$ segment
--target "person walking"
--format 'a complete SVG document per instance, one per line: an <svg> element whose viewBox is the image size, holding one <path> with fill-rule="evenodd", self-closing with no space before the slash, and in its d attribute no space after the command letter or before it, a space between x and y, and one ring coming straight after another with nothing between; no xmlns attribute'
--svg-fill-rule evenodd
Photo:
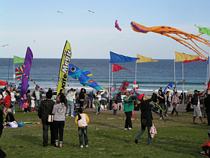
<svg viewBox="0 0 210 158"><path fill-rule="evenodd" d="M194 109L193 118L193 123L195 124L196 117L200 117L199 118L202 124L203 120L202 122L202 115L200 107L200 96L199 91L195 90L194 93L193 97L192 98L192 104Z"/></svg>
<svg viewBox="0 0 210 158"><path fill-rule="evenodd" d="M67 110L66 103L66 98L63 93L61 93L57 96L55 106L54 104L52 114L54 114L53 122L54 126L55 136L55 147L59 147L62 148L63 146L63 136L64 132L65 118Z"/></svg>
<svg viewBox="0 0 210 158"><path fill-rule="evenodd" d="M53 100L51 100L52 94L49 92L47 92L46 95L46 99L42 101L41 102L40 106L38 110L38 115L42 122L43 134L43 146L47 146L48 144L48 130L50 126L51 140L51 145L54 145L55 143L54 132L53 128L53 124L52 122L48 122L48 115L52 115L52 111L54 104L55 104Z"/></svg>
<svg viewBox="0 0 210 158"><path fill-rule="evenodd" d="M177 92L174 92L173 96L172 97L172 104L173 108L171 114L172 115L173 115L175 111L176 115L177 116L178 116L178 112L176 108L177 108L177 106L180 102L180 100Z"/></svg>
<svg viewBox="0 0 210 158"><path fill-rule="evenodd" d="M151 99L147 99L143 94L142 96L140 105L141 115L141 128L136 135L135 139L135 143L137 144L142 136L146 129L147 127L148 135L147 143L150 144L152 143L152 138L150 132L150 130L152 126L152 122L153 118L152 114L151 110L152 112L152 105L150 103Z"/></svg>
<svg viewBox="0 0 210 158"><path fill-rule="evenodd" d="M123 129L127 130L131 130L132 128L132 123L131 119L132 115L132 111L134 110L134 103L132 97L129 92L130 91L126 91L126 95L123 99L124 112L126 116L125 124L125 128Z"/></svg>
<svg viewBox="0 0 210 158"><path fill-rule="evenodd" d="M167 109L165 107L165 97L163 91L162 93L162 88L160 88L158 92L157 98L158 100L158 102L160 106L160 120L164 119L163 118L163 110Z"/></svg>

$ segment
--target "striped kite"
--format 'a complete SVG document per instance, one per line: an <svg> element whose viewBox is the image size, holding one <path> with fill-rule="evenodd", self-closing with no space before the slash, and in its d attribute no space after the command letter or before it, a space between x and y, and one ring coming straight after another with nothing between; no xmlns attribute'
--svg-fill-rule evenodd
<svg viewBox="0 0 210 158"><path fill-rule="evenodd" d="M206 55L207 57L208 52L201 48L196 42L201 43L209 47L210 47L210 42L207 40L197 35L191 34L183 31L176 28L171 27L167 26L159 26L147 27L142 25L135 22L131 22L131 26L133 30L137 32L146 33L151 32L160 34L164 36L166 36L173 39L186 47L190 49L196 53L203 59L207 59Z"/></svg>

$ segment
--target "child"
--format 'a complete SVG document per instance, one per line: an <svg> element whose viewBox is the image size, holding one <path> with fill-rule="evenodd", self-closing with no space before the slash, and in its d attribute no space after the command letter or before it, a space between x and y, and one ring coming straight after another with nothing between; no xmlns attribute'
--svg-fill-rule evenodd
<svg viewBox="0 0 210 158"><path fill-rule="evenodd" d="M96 110L96 114L97 116L100 112L100 107L101 109L100 104L100 102L98 97L95 97L94 102L95 108Z"/></svg>
<svg viewBox="0 0 210 158"><path fill-rule="evenodd" d="M116 115L117 114L118 104L117 100L115 100L112 106L113 110L113 115Z"/></svg>
<svg viewBox="0 0 210 158"><path fill-rule="evenodd" d="M78 108L78 113L75 119L76 126L77 124L78 126L78 130L79 138L80 148L84 148L83 147L84 144L87 149L88 145L88 142L87 129L89 121L89 118L87 114L83 113L83 111L81 107L79 110Z"/></svg>
<svg viewBox="0 0 210 158"><path fill-rule="evenodd" d="M206 156L210 157L210 130L208 133L209 140L206 142L201 146L203 150L203 151L200 152L201 154Z"/></svg>
<svg viewBox="0 0 210 158"><path fill-rule="evenodd" d="M31 112L35 112L35 97L31 96Z"/></svg>
<svg viewBox="0 0 210 158"><path fill-rule="evenodd" d="M29 103L28 100L25 100L23 104L23 107L24 113L28 112L29 107Z"/></svg>

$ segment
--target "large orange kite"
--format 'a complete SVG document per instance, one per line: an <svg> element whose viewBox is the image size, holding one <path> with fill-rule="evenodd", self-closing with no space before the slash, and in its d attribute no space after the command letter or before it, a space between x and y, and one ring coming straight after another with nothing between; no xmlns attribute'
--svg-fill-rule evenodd
<svg viewBox="0 0 210 158"><path fill-rule="evenodd" d="M132 29L137 32L145 33L152 32L160 34L166 36L175 40L181 44L185 46L190 49L196 53L203 59L207 59L208 52L201 48L196 42L201 43L209 47L210 47L210 42L207 40L197 35L191 34L180 30L172 27L166 26L159 26L147 27L142 25L135 22L131 22Z"/></svg>

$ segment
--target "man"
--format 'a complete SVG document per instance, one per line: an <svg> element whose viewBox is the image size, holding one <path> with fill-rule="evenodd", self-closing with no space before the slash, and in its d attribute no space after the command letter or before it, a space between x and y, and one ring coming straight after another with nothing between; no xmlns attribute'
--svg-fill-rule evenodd
<svg viewBox="0 0 210 158"><path fill-rule="evenodd" d="M36 108L39 109L41 100L41 93L38 85L36 85L35 90L33 93L35 93L32 95L36 97L35 98Z"/></svg>
<svg viewBox="0 0 210 158"><path fill-rule="evenodd" d="M48 122L48 115L51 115L52 114L52 110L54 105L55 104L53 100L51 100L52 94L49 90L46 94L46 99L42 101L41 100L41 104L38 110L38 115L41 120L42 120L43 130L43 146L47 146L48 144L48 129L50 126L51 138L51 145L54 145L55 143L53 128L53 124L50 122Z"/></svg>
<svg viewBox="0 0 210 158"><path fill-rule="evenodd" d="M208 126L210 126L210 90L208 90L207 93L207 95L204 101L204 103L206 111L207 116Z"/></svg>
<svg viewBox="0 0 210 158"><path fill-rule="evenodd" d="M199 118L202 124L202 115L200 107L200 96L199 91L195 90L194 93L193 97L192 98L192 102L191 102L193 106L194 110L193 118L193 122L195 125L195 121L196 117L200 117Z"/></svg>

